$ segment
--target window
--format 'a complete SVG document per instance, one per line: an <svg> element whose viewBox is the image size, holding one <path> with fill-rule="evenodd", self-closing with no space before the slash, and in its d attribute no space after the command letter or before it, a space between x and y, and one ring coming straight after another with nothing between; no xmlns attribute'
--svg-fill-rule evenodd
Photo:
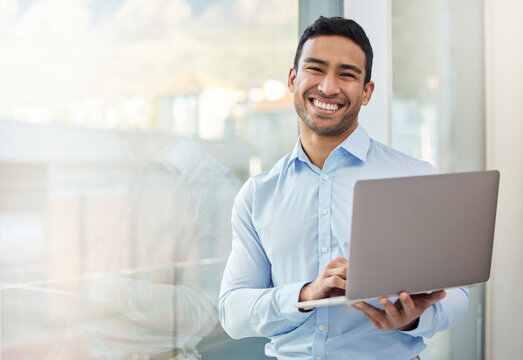
<svg viewBox="0 0 523 360"><path fill-rule="evenodd" d="M416 157L429 161L442 173L481 170L485 167L484 61L483 36L483 1L443 1L429 0L417 1L393 0L391 4L392 16L392 146ZM484 285L470 289L469 310L464 320L457 328L437 334L434 338L426 340L428 347L420 356L425 359L484 359Z"/></svg>
<svg viewBox="0 0 523 360"><path fill-rule="evenodd" d="M230 247L230 214L233 200L243 181L251 174L267 169L292 148L296 140L297 124L290 95L286 89L286 76L292 64L298 33L298 3L293 1L111 0L62 1L58 0L3 0L0 18L0 249L2 359L193 359L210 354L230 354L218 321L216 305L221 275ZM234 351L252 351L252 346L263 347L259 342L245 342L249 348Z"/></svg>

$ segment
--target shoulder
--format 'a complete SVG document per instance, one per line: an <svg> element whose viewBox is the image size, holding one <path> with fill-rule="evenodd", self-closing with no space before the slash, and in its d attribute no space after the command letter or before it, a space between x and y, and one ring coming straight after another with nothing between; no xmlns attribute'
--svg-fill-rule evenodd
<svg viewBox="0 0 523 360"><path fill-rule="evenodd" d="M400 172L405 172L406 174L419 175L424 175L435 174L437 171L433 165L426 161L421 160L395 149L388 146L374 139L371 139L368 155L367 154L369 160L378 162L383 165L392 169L395 169Z"/></svg>
<svg viewBox="0 0 523 360"><path fill-rule="evenodd" d="M243 185L238 194L236 201L246 200L252 202L254 201L254 198L266 194L272 193L276 187L280 178L284 175L290 161L291 153L289 153L278 161L270 170L250 177Z"/></svg>

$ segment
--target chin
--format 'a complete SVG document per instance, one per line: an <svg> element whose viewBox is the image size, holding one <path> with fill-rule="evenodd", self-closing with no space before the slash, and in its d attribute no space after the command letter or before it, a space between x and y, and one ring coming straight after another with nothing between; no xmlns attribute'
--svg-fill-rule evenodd
<svg viewBox="0 0 523 360"><path fill-rule="evenodd" d="M341 134L348 129L332 128L325 128L313 127L309 127L310 131L311 130L318 135L327 136L336 136Z"/></svg>
<svg viewBox="0 0 523 360"><path fill-rule="evenodd" d="M319 135L328 136L337 136L344 133L348 132L350 129L355 128L354 123L348 124L336 124L329 126L317 126L317 124L307 124L306 122L307 127L314 132Z"/></svg>

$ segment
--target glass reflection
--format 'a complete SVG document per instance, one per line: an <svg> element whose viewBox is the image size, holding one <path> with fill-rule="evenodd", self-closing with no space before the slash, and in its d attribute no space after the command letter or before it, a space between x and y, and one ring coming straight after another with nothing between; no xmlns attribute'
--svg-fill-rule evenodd
<svg viewBox="0 0 523 360"><path fill-rule="evenodd" d="M145 0L1 0L0 9L0 359L195 359L206 352L217 360L216 344L227 359L230 353L225 335L217 323L216 299L224 262L230 248L230 212L233 199L244 179L269 167L293 147L297 132L291 97L284 90L297 36L298 1L184 0L149 1ZM251 346L240 350L254 359Z"/></svg>
<svg viewBox="0 0 523 360"><path fill-rule="evenodd" d="M231 171L204 152L195 140L182 138L166 144L153 161L142 163L136 161L117 172L91 168L93 183L80 186L73 179L87 169L62 166L55 168L50 190L46 198L48 241L44 249L34 248L25 252L21 249L4 256L5 262L15 264L32 260L39 264L35 267L22 266L17 272L22 282L33 276L34 286L23 284L18 288L3 291L3 313L2 324L3 358L18 358L29 355L35 349L53 359L89 358L98 359L126 359L149 356L190 359L200 358L195 346L218 324L216 304L222 270L230 248L230 213L233 199L242 184ZM17 219L31 225L33 234L25 234L41 240L41 224L35 216ZM27 329L35 333L35 344L27 343ZM16 231L2 241L15 241ZM60 327L59 332L50 334L47 330ZM142 149L135 147L132 151L138 154ZM25 327L17 328L21 319ZM127 179L122 184L120 175ZM76 280L74 274L82 275Z"/></svg>
<svg viewBox="0 0 523 360"><path fill-rule="evenodd" d="M230 171L203 152L194 140L180 139L168 145L155 162L135 176L129 190L129 202L124 204L115 218L116 234L128 234L120 239L118 235L108 241L94 237L93 250L87 250L89 273L104 275L85 278L82 285L82 299L85 313L88 317L89 353L102 358L108 354L125 358L139 354L161 354L172 350L188 359L199 358L195 347L218 323L215 305L224 262L230 248L230 227L229 220L232 201L241 184ZM99 323L89 320L100 315L105 319Z"/></svg>

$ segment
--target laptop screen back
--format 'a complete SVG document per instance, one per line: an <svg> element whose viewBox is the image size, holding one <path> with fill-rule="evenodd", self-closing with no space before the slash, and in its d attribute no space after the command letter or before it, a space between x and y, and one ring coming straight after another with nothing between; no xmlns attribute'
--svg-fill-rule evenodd
<svg viewBox="0 0 523 360"><path fill-rule="evenodd" d="M358 181L355 185L346 297L350 300L396 295L401 291L415 293L485 282L489 279L499 179L499 171L474 172Z"/></svg>

